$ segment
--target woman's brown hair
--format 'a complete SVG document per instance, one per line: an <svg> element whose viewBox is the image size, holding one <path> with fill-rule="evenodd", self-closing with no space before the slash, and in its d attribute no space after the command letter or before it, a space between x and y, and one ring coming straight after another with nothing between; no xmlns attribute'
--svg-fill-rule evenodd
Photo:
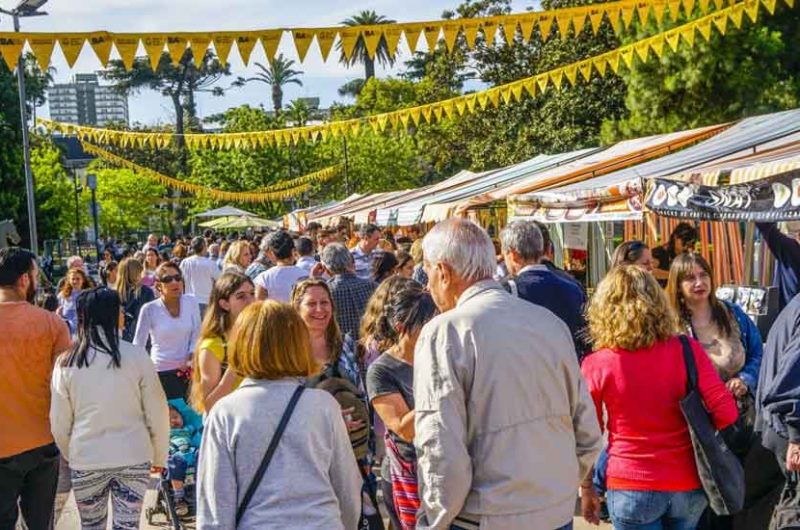
<svg viewBox="0 0 800 530"><path fill-rule="evenodd" d="M727 338L733 331L733 317L725 305L716 296L716 287L711 266L699 253L684 253L676 257L671 264L666 290L669 301L679 320L682 327L687 328L691 327L691 313L684 300L681 285L687 277L694 274L694 267L698 266L710 277L710 291L708 299L711 309L712 320Z"/></svg>
<svg viewBox="0 0 800 530"><path fill-rule="evenodd" d="M646 244L641 241L635 240L630 241L625 241L616 248L612 256L611 265L612 267L635 264L641 259L644 253L648 248Z"/></svg>
<svg viewBox="0 0 800 530"><path fill-rule="evenodd" d="M158 285L162 277L167 274L168 274L169 269L182 276L182 272L177 264L171 261L167 261L160 264L157 268L155 272L156 280L156 294L161 295L161 291Z"/></svg>
<svg viewBox="0 0 800 530"><path fill-rule="evenodd" d="M70 282L71 277L76 275L80 275L82 279L82 284L81 289L85 289L91 286L88 277L85 272L81 269L73 268L75 269L69 269L66 275L64 283L60 292L61 296L65 298L70 297L73 291L73 288Z"/></svg>
<svg viewBox="0 0 800 530"><path fill-rule="evenodd" d="M369 346L369 342L376 338L378 331L378 326L384 311L384 307L391 292L406 281L413 281L399 276L393 276L379 284L368 301L364 315L361 320L359 334L359 346L358 351L359 361L363 361L366 351ZM388 348L388 345L383 343L383 341L378 341L377 347L381 352Z"/></svg>
<svg viewBox="0 0 800 530"><path fill-rule="evenodd" d="M255 379L277 380L286 377L307 377L312 371L313 366L309 334L306 325L295 309L289 305L270 300L251 304L239 315L232 331L229 346L229 361L232 368L240 376Z"/></svg>
<svg viewBox="0 0 800 530"><path fill-rule="evenodd" d="M308 290L314 287L321 287L327 294L331 303L331 318L326 329L325 336L330 355L329 359L331 363L335 362L340 354L343 344L343 340L340 329L335 317L336 313L336 309L330 288L325 280L318 279L308 279L296 284L293 288L291 298L291 305L298 310L302 300Z"/></svg>
<svg viewBox="0 0 800 530"><path fill-rule="evenodd" d="M640 267L633 265L623 265L612 269L599 284L590 301L587 311L587 318L590 333L595 349L608 348L619 348L627 350L637 350L650 347L654 344L668 339L676 334L676 319L664 292L654 277Z"/></svg>
<svg viewBox="0 0 800 530"><path fill-rule="evenodd" d="M144 267L141 262L133 258L125 258L120 262L118 272L117 280L114 287L118 294L123 305L127 300L128 295L132 293L135 298L139 296L142 289L141 280Z"/></svg>

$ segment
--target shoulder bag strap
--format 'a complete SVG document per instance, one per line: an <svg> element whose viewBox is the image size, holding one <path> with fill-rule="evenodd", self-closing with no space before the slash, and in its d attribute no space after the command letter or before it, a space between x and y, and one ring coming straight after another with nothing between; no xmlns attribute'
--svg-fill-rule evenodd
<svg viewBox="0 0 800 530"><path fill-rule="evenodd" d="M305 389L305 385L300 385L295 391L290 400L284 413L272 438L260 465L243 498L236 512L236 526L238 526L257 488L261 482L280 440L291 417L297 403L302 393Z"/></svg>
<svg viewBox="0 0 800 530"><path fill-rule="evenodd" d="M679 338L682 345L683 355L685 365L687 374L687 394L690 393L697 388L697 382L698 378L696 365L693 351L689 342L689 339L684 335L680 335Z"/></svg>

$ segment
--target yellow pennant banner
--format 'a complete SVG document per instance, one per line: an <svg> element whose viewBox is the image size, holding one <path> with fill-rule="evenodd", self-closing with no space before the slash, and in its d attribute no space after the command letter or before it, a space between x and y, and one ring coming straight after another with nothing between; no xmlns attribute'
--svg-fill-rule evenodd
<svg viewBox="0 0 800 530"><path fill-rule="evenodd" d="M714 27L720 35L725 35L728 21L737 27L741 25L743 13L753 13L754 20L760 5L775 0L747 0L669 30L596 56L526 78L478 92L429 104L361 118L302 127L264 131L207 134L197 133L184 135L185 144L191 149L257 149L267 147L279 147L343 136L354 136L367 129L380 133L389 127L405 129L411 125L417 126L423 122L431 123L457 114L472 113L487 108L520 101L525 94L533 98L548 90L590 81L593 75L605 76L618 73L621 65L630 69L635 67L636 60L644 62L655 57L659 59L667 52L676 52L680 46L694 46L697 32L707 41ZM155 148L162 148L173 140L174 134L167 132L131 132L87 127L38 119L40 124L53 131L75 136L90 143Z"/></svg>
<svg viewBox="0 0 800 530"><path fill-rule="evenodd" d="M126 67L131 68L140 43L153 68L157 68L165 51L173 63L177 63L189 47L196 64L200 64L207 49L212 43L219 61L228 64L236 48L244 64L248 64L257 41L261 43L269 62L274 58L282 37L288 36L302 63L305 59L313 41L317 40L323 60L327 60L334 41L339 40L344 55L349 58L358 41L362 41L369 56L373 59L381 43L385 43L389 55L393 58L403 35L410 48L417 50L422 43L430 50L442 38L448 50L452 50L461 35L467 47L474 48L479 32L483 34L485 43L499 45L503 41L512 46L518 30L524 43L538 33L544 41L556 32L562 39L569 37L571 31L577 36L584 31L598 32L605 19L615 31L630 26L636 17L644 24L652 17L660 24L665 11L669 11L672 21L678 18L681 7L686 18L691 17L697 5L703 15L713 8L721 8L726 1L733 5L735 0L693 0L620 0L583 6L478 18L343 27L279 28L249 31L186 32L124 34L111 32L63 33L22 33L0 32L0 55L13 70L22 44L27 42L40 65L47 66L57 42L71 68L86 42L104 66L109 59L112 44ZM498 31L505 36L501 39L495 38ZM773 10L775 0L769 0Z"/></svg>
<svg viewBox="0 0 800 530"><path fill-rule="evenodd" d="M333 166L302 177L274 185L264 190L272 189L277 191L254 191L236 192L214 189L179 180L162 174L134 163L92 144L85 142L81 142L84 151L119 167L127 168L144 177L160 183L168 187L191 193L198 197L206 197L223 201L250 202L263 202L284 200L299 196L311 189L311 182L317 182L332 178L339 170L339 166ZM289 184L303 181L301 185L283 188Z"/></svg>

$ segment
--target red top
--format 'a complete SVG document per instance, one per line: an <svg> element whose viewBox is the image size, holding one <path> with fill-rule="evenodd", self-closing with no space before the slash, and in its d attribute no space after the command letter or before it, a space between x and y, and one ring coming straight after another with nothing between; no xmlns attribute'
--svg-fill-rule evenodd
<svg viewBox="0 0 800 530"><path fill-rule="evenodd" d="M603 405L607 410L608 448L609 457L607 473L609 489L664 491L687 491L701 488L687 425L678 403L686 394L687 378L681 343L677 336L646 349L635 351L604 349L587 356L582 364L582 371L596 407L599 421L603 426ZM700 344L690 338L698 373L698 390L718 430L724 428L736 421L738 413L733 396L726 388Z"/></svg>

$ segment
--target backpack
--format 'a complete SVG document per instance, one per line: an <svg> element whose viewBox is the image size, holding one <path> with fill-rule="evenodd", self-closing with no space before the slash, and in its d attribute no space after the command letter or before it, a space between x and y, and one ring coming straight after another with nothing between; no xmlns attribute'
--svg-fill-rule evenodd
<svg viewBox="0 0 800 530"><path fill-rule="evenodd" d="M350 417L353 421L358 420L362 421L363 426L357 430L348 433L356 459L361 460L367 457L368 451L370 428L370 415L363 393L348 380L340 374L336 363L327 366L320 375L309 379L307 383L307 388L314 388L326 391L334 397L343 410L353 408L354 410Z"/></svg>

